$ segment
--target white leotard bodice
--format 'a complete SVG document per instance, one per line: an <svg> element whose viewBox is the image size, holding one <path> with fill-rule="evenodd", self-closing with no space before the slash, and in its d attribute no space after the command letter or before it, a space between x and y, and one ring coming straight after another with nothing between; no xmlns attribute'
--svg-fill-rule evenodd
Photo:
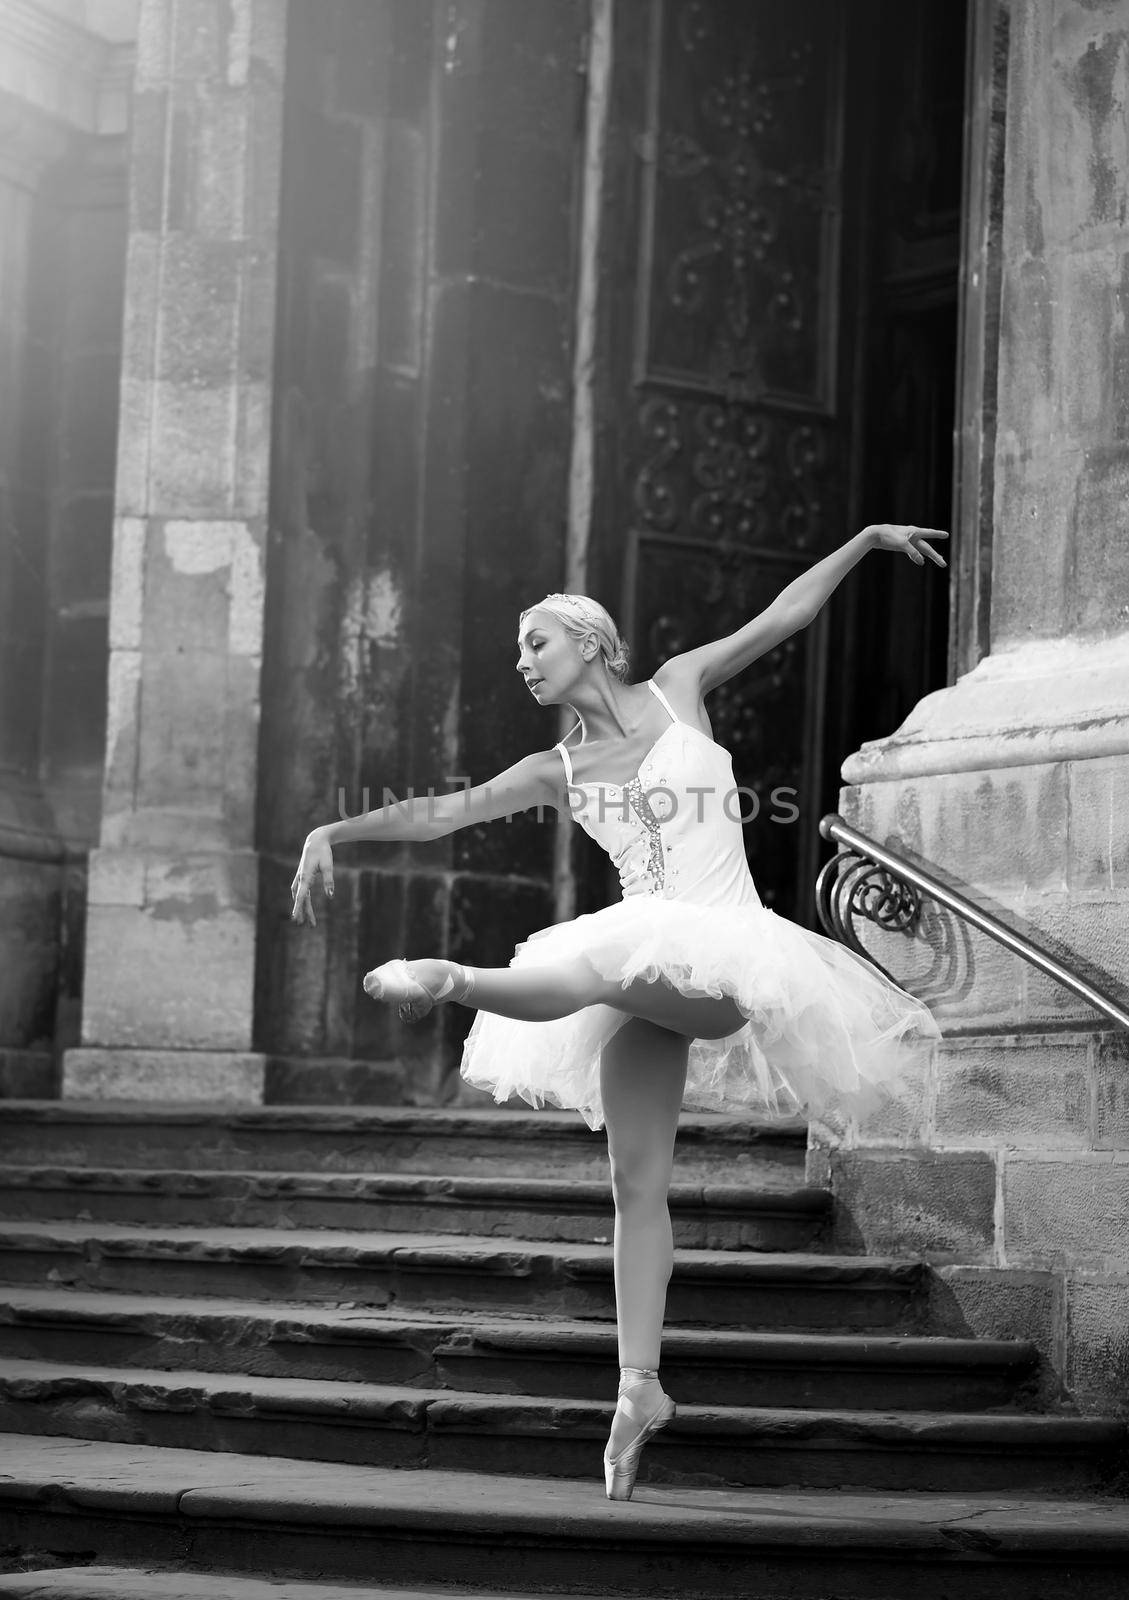
<svg viewBox="0 0 1129 1600"><path fill-rule="evenodd" d="M701 904L762 905L744 855L741 814L750 802L737 793L730 754L699 729L678 718L660 688L650 679L648 685L672 720L648 751L634 776L624 786L601 782L578 783L574 780L570 753L563 741L556 745L564 765L572 816L609 855L618 869L624 896L645 894Z"/></svg>

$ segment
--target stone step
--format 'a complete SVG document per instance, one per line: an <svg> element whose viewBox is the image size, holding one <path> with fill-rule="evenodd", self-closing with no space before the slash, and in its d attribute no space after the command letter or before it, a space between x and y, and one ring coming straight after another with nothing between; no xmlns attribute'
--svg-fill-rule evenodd
<svg viewBox="0 0 1129 1600"><path fill-rule="evenodd" d="M152 1295L221 1295L311 1301L353 1301L369 1306L444 1310L484 1309L534 1312L543 1316L614 1317L611 1247L590 1244L487 1239L433 1234L361 1234L330 1230L146 1228L118 1223L0 1223L0 1283L146 1292ZM723 1327L922 1331L924 1269L918 1260L684 1249L677 1251L667 1301L667 1321Z"/></svg>
<svg viewBox="0 0 1129 1600"><path fill-rule="evenodd" d="M230 1573L198 1573L175 1568L104 1566L98 1565L22 1572L0 1577L0 1595L20 1600L541 1600L527 1590L522 1593L492 1585L488 1589L392 1587L364 1580L353 1583L327 1583L266 1579ZM569 1600L597 1600L596 1596L571 1595Z"/></svg>
<svg viewBox="0 0 1129 1600"><path fill-rule="evenodd" d="M135 1370L0 1359L0 1431L134 1442L152 1445L394 1467L586 1478L598 1472L615 1402L448 1391L402 1386L180 1371ZM689 1405L679 1401L678 1416L646 1452L639 1480L684 1484L819 1488L1100 1492L1111 1479L1127 1438L1124 1424L1108 1419L997 1413L961 1414L802 1410Z"/></svg>
<svg viewBox="0 0 1129 1600"><path fill-rule="evenodd" d="M326 1583L252 1577L229 1572L193 1572L180 1568L146 1566L80 1566L19 1572L0 1577L0 1596L18 1597L22 1600L542 1600L530 1590L501 1589L495 1584L487 1588L385 1586L366 1579L356 1582ZM583 1596L570 1591L570 1600L599 1600L596 1595Z"/></svg>
<svg viewBox="0 0 1129 1600"><path fill-rule="evenodd" d="M12 1220L87 1220L168 1224L450 1232L549 1240L608 1242L614 1221L610 1183L593 1179L354 1173L224 1171L4 1165L0 1169L0 1218ZM678 1182L670 1190L670 1205L676 1245L694 1248L791 1251L811 1245L824 1229L833 1202L829 1191L808 1186L755 1188L741 1184Z"/></svg>
<svg viewBox="0 0 1129 1600"><path fill-rule="evenodd" d="M309 1378L601 1400L614 1390L618 1359L614 1324L463 1314L457 1316L232 1300L10 1288L0 1289L0 1356L52 1361ZM685 1403L840 1409L974 1410L991 1407L1032 1407L1038 1364L1037 1348L1029 1342L871 1334L765 1333L671 1327L663 1335L663 1379Z"/></svg>
<svg viewBox="0 0 1129 1600"><path fill-rule="evenodd" d="M502 1175L607 1179L606 1135L590 1130L575 1113L402 1107L245 1106L98 1101L6 1101L0 1131L0 1161L31 1165L240 1170ZM804 1182L807 1133L805 1123L757 1124L738 1117L686 1114L679 1121L674 1179L794 1187Z"/></svg>
<svg viewBox="0 0 1129 1600"><path fill-rule="evenodd" d="M504 1576L503 1593L582 1593L664 1600L693 1596L697 1600L829 1600L1058 1600L1125 1600L1129 1539L1129 1507L1121 1500L1071 1499L1039 1495L854 1493L794 1490L700 1489L641 1484L628 1504L607 1502L599 1476L580 1481L430 1471L426 1473L54 1438L11 1436L0 1482L0 1547L120 1563L190 1563L193 1568L334 1581L378 1578L381 1584L494 1586Z"/></svg>

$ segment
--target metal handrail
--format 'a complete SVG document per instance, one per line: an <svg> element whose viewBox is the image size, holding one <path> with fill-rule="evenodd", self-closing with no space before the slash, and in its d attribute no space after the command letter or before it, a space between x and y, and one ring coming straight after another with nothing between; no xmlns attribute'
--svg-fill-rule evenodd
<svg viewBox="0 0 1129 1600"><path fill-rule="evenodd" d="M839 814L829 814L820 820L819 831L824 839L846 845L851 854L880 866L896 880L935 900L1073 992L1120 1027L1129 1029L1129 1012L1109 996L1063 965L1038 944L1008 929L1002 922L906 859L854 829ZM842 931L828 922L823 910L822 893L825 880L832 871L838 871L842 863L841 853L826 863L817 879L817 909L827 931L842 936ZM896 908L902 926L906 926L903 904Z"/></svg>

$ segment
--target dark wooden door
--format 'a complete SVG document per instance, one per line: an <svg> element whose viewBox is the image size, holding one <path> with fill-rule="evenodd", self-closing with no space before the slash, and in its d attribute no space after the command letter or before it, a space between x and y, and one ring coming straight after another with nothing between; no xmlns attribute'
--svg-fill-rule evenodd
<svg viewBox="0 0 1129 1600"><path fill-rule="evenodd" d="M848 63L842 0L640 0L619 7L604 249L604 351L597 560L606 593L617 595L641 677L673 653L741 626L819 555L845 538L852 440L843 400L851 382L851 268L843 256ZM822 702L827 669L823 622L786 642L709 700L715 734L733 753L750 862L764 903L807 922L823 776Z"/></svg>
<svg viewBox="0 0 1129 1600"><path fill-rule="evenodd" d="M902 393L886 414L890 317L876 286L890 267L883 241L892 209L884 196L907 123L906 96L944 11L959 41L964 9L959 0L928 0L910 9L870 0L626 0L617 7L602 246L600 395L593 588L619 603L641 678L669 655L730 631L768 604L791 579L863 526L863 501L872 519L946 522L935 441L951 429L953 399L940 358L925 429L907 426ZM884 686L894 659L919 693L944 683L944 642L928 624L946 613L907 562L896 616L878 615L865 599L883 556L869 556L815 623L710 697L715 734L733 753L750 864L765 904L809 926L815 925L813 886L821 858L818 818L837 804L839 766L862 726L869 737L894 730L869 713L894 707ZM891 446L902 487L921 481L922 452L933 449L928 504L898 493L896 509L873 504ZM950 103L964 92L958 62L948 52L944 90L914 102L951 134ZM932 306L951 296L951 326L932 329L940 355L955 338L956 254L932 285ZM606 894L607 881L592 871L588 899Z"/></svg>

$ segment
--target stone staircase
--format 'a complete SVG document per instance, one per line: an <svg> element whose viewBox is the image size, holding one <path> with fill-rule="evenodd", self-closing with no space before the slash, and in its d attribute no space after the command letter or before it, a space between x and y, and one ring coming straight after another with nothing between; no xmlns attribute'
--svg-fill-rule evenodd
<svg viewBox="0 0 1129 1600"><path fill-rule="evenodd" d="M1127 1436L1120 1422L1069 1414L1030 1344L963 1338L921 1262L826 1253L830 1195L805 1183L805 1129L761 1128L739 1119L684 1117L671 1204L677 1245L662 1376L680 1406L676 1422L649 1445L632 1503L606 1502L600 1466L617 1380L605 1143L573 1115L393 1108L225 1107L6 1101L0 1136L0 1596L326 1600L347 1594L730 1596L822 1600L1129 1596L1129 1508L1117 1495Z"/></svg>

